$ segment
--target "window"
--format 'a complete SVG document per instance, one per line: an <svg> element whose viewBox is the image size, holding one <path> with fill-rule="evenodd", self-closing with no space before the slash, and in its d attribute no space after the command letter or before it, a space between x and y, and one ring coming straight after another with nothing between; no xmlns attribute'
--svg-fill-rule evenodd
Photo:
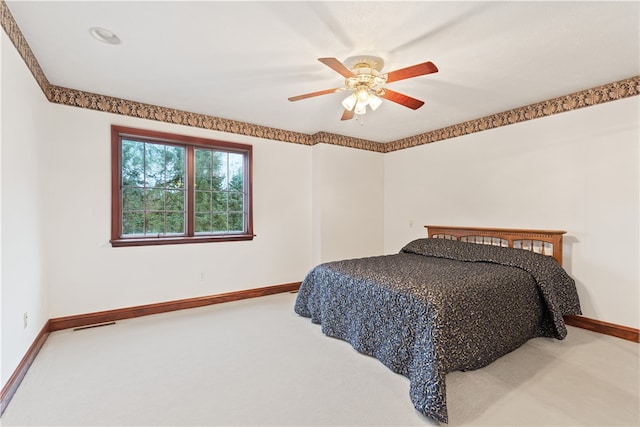
<svg viewBox="0 0 640 427"><path fill-rule="evenodd" d="M116 126L112 126L112 246L129 246L243 240L251 240L253 236L251 201L251 169L252 147L247 145Z"/></svg>

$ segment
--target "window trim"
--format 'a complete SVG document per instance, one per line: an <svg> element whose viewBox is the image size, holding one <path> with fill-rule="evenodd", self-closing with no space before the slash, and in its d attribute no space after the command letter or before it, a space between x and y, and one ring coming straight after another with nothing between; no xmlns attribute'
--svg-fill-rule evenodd
<svg viewBox="0 0 640 427"><path fill-rule="evenodd" d="M111 130L111 235L110 243L113 247L161 245L196 243L242 241L252 240L255 236L253 232L252 165L252 146L250 145L210 139L128 127L112 125ZM120 194L122 161L120 139L126 137L153 142L165 143L187 147L198 147L212 149L218 148L225 151L243 153L245 157L247 202L248 206L247 217L247 231L240 233L227 233L216 235L196 235L193 231L195 192L193 179L189 176L194 166L193 150L187 150L187 207L186 236L138 237L123 237L119 234L122 229L122 210Z"/></svg>

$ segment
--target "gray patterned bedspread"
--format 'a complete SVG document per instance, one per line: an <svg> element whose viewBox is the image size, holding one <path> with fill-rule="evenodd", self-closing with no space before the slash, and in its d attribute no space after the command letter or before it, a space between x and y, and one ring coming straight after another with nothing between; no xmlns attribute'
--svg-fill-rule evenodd
<svg viewBox="0 0 640 427"><path fill-rule="evenodd" d="M376 358L393 371L410 379L410 397L416 409L425 415L441 422L448 422L445 376L448 372L477 369L516 349L531 338L543 336L563 339L567 332L562 315L582 313L574 281L552 257L521 250L440 239L425 239L412 241L397 254L325 263L313 268L303 280L295 304L295 312L320 325L324 334L347 341L358 351Z"/></svg>

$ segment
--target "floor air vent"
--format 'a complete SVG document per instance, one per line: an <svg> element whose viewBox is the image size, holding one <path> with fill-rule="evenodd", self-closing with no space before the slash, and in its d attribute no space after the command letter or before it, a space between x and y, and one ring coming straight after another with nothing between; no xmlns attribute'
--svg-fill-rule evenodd
<svg viewBox="0 0 640 427"><path fill-rule="evenodd" d="M114 321L112 322L107 322L94 324L80 327L74 328L73 331L78 331L93 328L99 327L113 325L117 323Z"/></svg>

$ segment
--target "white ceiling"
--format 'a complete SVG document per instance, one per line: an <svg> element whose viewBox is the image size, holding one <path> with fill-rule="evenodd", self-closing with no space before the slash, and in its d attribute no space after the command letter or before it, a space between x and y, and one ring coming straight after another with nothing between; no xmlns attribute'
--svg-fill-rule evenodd
<svg viewBox="0 0 640 427"><path fill-rule="evenodd" d="M138 1L6 1L9 8L51 84L129 100L309 134L322 131L380 142L392 141L635 76L640 74L640 1L613 2L496 2L388 1L384 2L300 1L277 2L257 1ZM425 101L425 106L415 111L386 100L377 111L367 113L362 124L357 120L341 121L343 94L330 94L291 103L287 97L342 86L344 77L316 60L321 57L335 57L342 61L357 54L374 54L384 58L386 72L427 61L435 62L440 72L388 84L388 88ZM112 30L123 42L119 45L108 45L91 38L89 28L98 26Z"/></svg>

